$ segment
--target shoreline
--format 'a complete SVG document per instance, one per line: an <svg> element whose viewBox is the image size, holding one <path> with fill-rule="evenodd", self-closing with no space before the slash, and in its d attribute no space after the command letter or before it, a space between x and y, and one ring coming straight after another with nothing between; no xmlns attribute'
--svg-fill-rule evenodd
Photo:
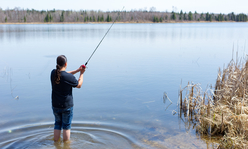
<svg viewBox="0 0 248 149"><path fill-rule="evenodd" d="M228 21L210 21L212 22L208 21L172 21L160 22L144 21L130 21L126 22L115 22L117 24L159 24L176 23L247 23L245 22ZM52 22L46 23L48 22L24 22L26 23L22 22L8 22L6 23L0 23L0 25L23 25L28 24L26 25L33 24L112 24L113 22Z"/></svg>

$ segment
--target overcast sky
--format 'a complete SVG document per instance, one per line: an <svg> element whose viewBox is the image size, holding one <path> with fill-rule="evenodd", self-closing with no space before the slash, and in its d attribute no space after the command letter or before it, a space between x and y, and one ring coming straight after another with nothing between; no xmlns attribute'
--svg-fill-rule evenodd
<svg viewBox="0 0 248 149"><path fill-rule="evenodd" d="M67 10L100 10L104 11L121 10L125 5L125 10L129 11L133 9L134 10L145 9L149 11L151 7L155 7L157 11L167 11L171 12L174 8L174 11L178 12L183 9L183 12L187 12L191 11L193 12L197 11L199 13L203 12L218 13L224 13L226 14L231 12L238 13L243 13L248 14L248 0L0 0L0 7L5 10L6 8L12 9L16 7L27 9L48 10L54 9Z"/></svg>

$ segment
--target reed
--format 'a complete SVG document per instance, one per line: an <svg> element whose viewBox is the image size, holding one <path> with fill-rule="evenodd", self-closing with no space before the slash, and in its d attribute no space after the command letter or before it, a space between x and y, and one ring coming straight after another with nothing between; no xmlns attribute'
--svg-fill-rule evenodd
<svg viewBox="0 0 248 149"><path fill-rule="evenodd" d="M189 118L195 117L197 123L196 130L198 133L211 136L221 135L222 139L219 144L218 148L244 148L248 147L248 91L247 87L248 81L248 61L243 59L235 61L231 60L225 69L224 67L223 70L219 69L214 89L210 88L203 92L199 84L188 83L188 85L182 89L181 88L179 93L180 103L180 111L186 112ZM186 92L183 102L182 97L183 92Z"/></svg>

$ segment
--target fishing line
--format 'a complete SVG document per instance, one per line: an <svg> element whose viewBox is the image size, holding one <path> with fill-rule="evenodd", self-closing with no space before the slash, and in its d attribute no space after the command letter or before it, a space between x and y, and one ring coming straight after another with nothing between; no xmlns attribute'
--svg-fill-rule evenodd
<svg viewBox="0 0 248 149"><path fill-rule="evenodd" d="M105 37L108 33L118 18L120 14L119 12L116 18L113 22L109 29L107 31L99 43L96 47L95 49L87 61L84 65L81 66L84 68L86 68L86 66L91 58L94 54L104 39ZM123 8L120 12L123 11L124 7Z"/></svg>

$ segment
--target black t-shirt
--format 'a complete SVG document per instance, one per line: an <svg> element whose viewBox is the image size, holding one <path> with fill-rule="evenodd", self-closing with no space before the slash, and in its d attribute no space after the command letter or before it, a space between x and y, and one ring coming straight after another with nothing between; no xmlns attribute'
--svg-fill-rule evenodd
<svg viewBox="0 0 248 149"><path fill-rule="evenodd" d="M56 108L60 108L65 109L73 107L73 100L72 91L72 87L76 87L78 84L78 82L73 74L68 73L64 71L61 71L60 83L58 84L56 84L54 80L55 80L55 73L56 69L52 70L51 75L52 93L52 106Z"/></svg>

